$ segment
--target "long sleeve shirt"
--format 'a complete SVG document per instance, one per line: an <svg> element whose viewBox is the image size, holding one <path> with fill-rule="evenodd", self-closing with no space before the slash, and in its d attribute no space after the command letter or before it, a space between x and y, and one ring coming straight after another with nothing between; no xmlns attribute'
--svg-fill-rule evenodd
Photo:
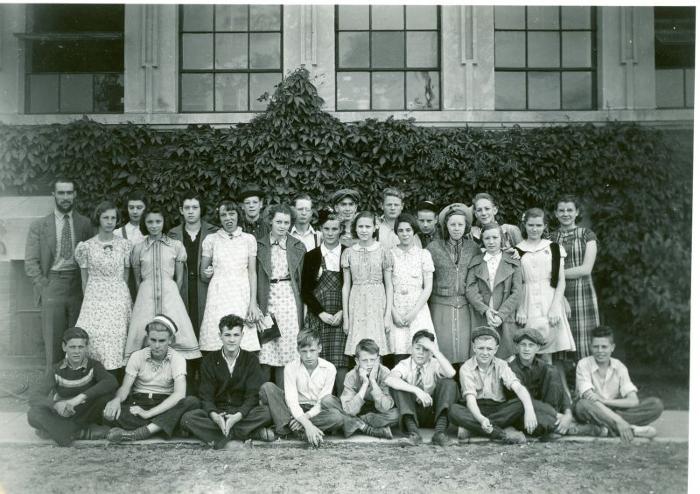
<svg viewBox="0 0 700 494"><path fill-rule="evenodd" d="M229 372L229 367L221 351L212 352L203 359L200 370L199 396L202 402L202 409L209 413L213 411L232 413L240 412L243 417L247 416L251 409L259 403L259 391L264 379L257 357L253 354L241 349L239 354L234 364L233 371Z"/></svg>
<svg viewBox="0 0 700 494"><path fill-rule="evenodd" d="M300 405L314 406L319 405L322 398L332 394L334 383L335 385L336 370L333 364L319 357L317 367L310 373L299 359L294 360L286 365L284 369L284 386L285 400L294 419L300 417L305 414Z"/></svg>
<svg viewBox="0 0 700 494"><path fill-rule="evenodd" d="M350 415L356 416L367 401L372 401L375 407L378 412L386 412L393 408L394 402L388 387L385 382L390 373L389 369L384 366L380 366L377 377L378 388L373 389L369 383L366 391L362 396L359 392L362 386L362 380L358 374L358 366L347 373L344 382L344 388L340 398L342 405L344 411Z"/></svg>
<svg viewBox="0 0 700 494"><path fill-rule="evenodd" d="M54 365L53 370L48 376L33 389L29 399L30 406L41 405L53 406L56 401L70 399L80 394L85 394L88 403L98 397L112 393L117 389L118 385L116 378L106 370L100 362L87 357L78 368L72 368L65 359Z"/></svg>

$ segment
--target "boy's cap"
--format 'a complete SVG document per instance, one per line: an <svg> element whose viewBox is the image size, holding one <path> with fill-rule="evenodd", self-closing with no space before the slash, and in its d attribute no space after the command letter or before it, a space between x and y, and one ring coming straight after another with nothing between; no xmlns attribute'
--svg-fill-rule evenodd
<svg viewBox="0 0 700 494"><path fill-rule="evenodd" d="M78 338L83 339L87 341L89 340L89 336L85 330L79 327L73 327L65 330L62 337L62 341L65 343L72 339Z"/></svg>
<svg viewBox="0 0 700 494"><path fill-rule="evenodd" d="M544 338L542 334L537 330L532 328L523 328L516 331L513 337L513 342L518 343L524 339L528 339L537 345L542 346L546 343Z"/></svg>
<svg viewBox="0 0 700 494"><path fill-rule="evenodd" d="M425 200L418 203L416 209L417 213L419 211L431 211L437 214L438 210L436 204L431 201Z"/></svg>
<svg viewBox="0 0 700 494"><path fill-rule="evenodd" d="M250 184L246 184L243 188L239 196L239 199L242 203L247 197L255 196L260 198L264 198L265 193L262 188L256 185Z"/></svg>
<svg viewBox="0 0 700 494"><path fill-rule="evenodd" d="M483 336L488 336L492 337L496 340L499 345L500 343L500 336L498 332L492 328L488 326L481 326L472 331L471 335L471 339L472 343L476 338Z"/></svg>
<svg viewBox="0 0 700 494"><path fill-rule="evenodd" d="M360 203L360 193L353 189L348 188L344 188L334 192L331 197L331 204L335 205L347 197L351 198L355 203Z"/></svg>

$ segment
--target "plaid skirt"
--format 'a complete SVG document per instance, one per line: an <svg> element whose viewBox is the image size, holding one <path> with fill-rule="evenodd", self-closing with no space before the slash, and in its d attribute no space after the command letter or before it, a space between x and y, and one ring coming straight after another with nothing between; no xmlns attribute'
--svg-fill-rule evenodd
<svg viewBox="0 0 700 494"><path fill-rule="evenodd" d="M337 367L346 368L348 364L348 358L344 353L347 337L341 324L337 326L331 326L326 324L317 316L307 311L305 322L305 327L319 332L322 348L320 357L332 363ZM329 271L324 268L314 291L314 295L319 301L325 312L333 315L342 309L342 285L340 272Z"/></svg>

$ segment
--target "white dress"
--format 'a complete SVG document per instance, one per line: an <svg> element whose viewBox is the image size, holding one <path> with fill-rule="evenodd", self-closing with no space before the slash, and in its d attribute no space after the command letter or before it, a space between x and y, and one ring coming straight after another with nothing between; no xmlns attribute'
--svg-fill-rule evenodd
<svg viewBox="0 0 700 494"><path fill-rule="evenodd" d="M214 271L208 287L206 304L200 331L199 347L204 351L218 351L222 346L219 328L219 320L226 315L233 314L245 319L250 304L250 289L248 271L249 258L257 255L257 242L253 235L244 233L239 226L231 235L221 228L215 233L207 235L202 242L202 256L211 258ZM246 325L243 330L241 348L247 351L258 351L260 347L255 326Z"/></svg>
<svg viewBox="0 0 700 494"><path fill-rule="evenodd" d="M560 317L557 325L549 326L548 315L556 289L550 285L552 270L552 253L550 247L551 241L542 239L535 247L530 246L524 241L516 246L525 253L521 257L521 263L524 286L523 298L518 313L526 313L527 319L526 327L539 330L547 343L541 348L540 353L552 353L560 351L575 351L575 344L566 314L563 294L560 304L555 309ZM566 251L560 246L561 259L566 257Z"/></svg>

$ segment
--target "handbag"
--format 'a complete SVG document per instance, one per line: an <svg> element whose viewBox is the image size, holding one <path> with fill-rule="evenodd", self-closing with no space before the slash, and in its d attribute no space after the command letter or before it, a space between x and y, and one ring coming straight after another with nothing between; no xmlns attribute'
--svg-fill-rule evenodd
<svg viewBox="0 0 700 494"><path fill-rule="evenodd" d="M280 337L281 335L277 322L273 314L266 315L256 323L258 330L258 338L261 345Z"/></svg>

